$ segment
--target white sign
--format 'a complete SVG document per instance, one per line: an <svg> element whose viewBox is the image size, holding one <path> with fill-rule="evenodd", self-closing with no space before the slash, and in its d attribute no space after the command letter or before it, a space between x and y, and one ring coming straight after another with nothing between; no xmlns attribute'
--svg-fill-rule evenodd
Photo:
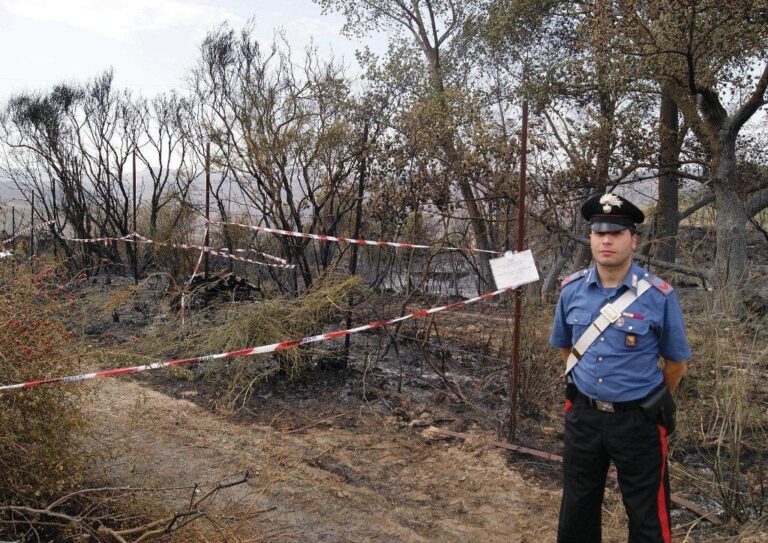
<svg viewBox="0 0 768 543"><path fill-rule="evenodd" d="M525 284L531 283L539 280L539 275L530 249L525 251L514 253L508 250L504 256L490 260L491 269L496 285L496 289L515 288Z"/></svg>

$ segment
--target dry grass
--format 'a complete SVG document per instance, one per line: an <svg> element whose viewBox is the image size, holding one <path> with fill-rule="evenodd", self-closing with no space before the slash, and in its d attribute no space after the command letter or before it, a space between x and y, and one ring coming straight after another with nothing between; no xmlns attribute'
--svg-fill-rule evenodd
<svg viewBox="0 0 768 543"><path fill-rule="evenodd" d="M700 492L719 504L727 515L741 523L754 521L765 514L768 495L768 468L766 454L768 447L768 390L763 382L768 365L768 345L760 317L728 317L735 312L723 311L728 302L715 293L706 301L707 307L689 319L688 332L695 356L679 395L681 405L679 430L675 442L676 446L695 450L706 466L705 470L688 470L682 465L676 471L695 485Z"/></svg>
<svg viewBox="0 0 768 543"><path fill-rule="evenodd" d="M166 353L170 356L188 356L217 353L270 344L321 333L324 326L340 319L349 308L350 297L363 295L366 290L360 277L329 276L317 280L308 292L297 298L277 298L255 302L234 302L223 304L189 315L186 326L182 328L173 321L158 327L142 341L141 353L151 354ZM177 370L179 376L199 376L216 389L219 397L218 407L228 410L247 401L257 383L278 370L293 378L301 373L311 354L311 347L290 349L272 354L268 359L255 361L252 357L209 362L195 370Z"/></svg>
<svg viewBox="0 0 768 543"><path fill-rule="evenodd" d="M521 360L519 388L520 398L520 409L524 413L547 412L550 405L562 405L564 401L564 379L563 374L564 366L558 350L549 345L552 315L554 315L554 308L549 306L541 307L531 304L523 307L521 318ZM510 340L508 353L512 353L512 345Z"/></svg>
<svg viewBox="0 0 768 543"><path fill-rule="evenodd" d="M366 294L360 278L328 277L319 280L309 292L299 298L277 298L263 301L223 303L188 315L187 325L181 326L166 306L159 311L168 314L166 321L148 322L149 334L137 345L124 344L118 354L90 351L87 363L80 362L85 352L63 323L84 326L94 319L107 319L112 311L124 309L151 295L157 311L159 292L150 284L113 286L108 289L93 289L87 297L68 297L52 275L22 273L12 279L0 270L0 286L4 300L0 336L0 382L6 383L44 376L69 374L103 365L111 367L184 356L216 353L290 340L321 333L326 325L337 323L348 309L348 299ZM734 319L726 317L728 301L713 294L694 311L687 311L688 332L695 356L678 397L681 405L679 428L672 441L673 452L694 453L704 467L673 466L673 475L688 482L684 486L720 505L736 522L743 523L747 536L765 534L766 522L768 395L764 377L768 364L768 344L764 335L765 325L758 319ZM50 496L77 483L77 473L66 471L78 462L67 455L71 449L68 437L82 430L79 422L70 423L65 417L77 413L77 395L92 387L38 388L10 396L0 393L1 440L12 434L23 437L6 458L0 447L0 492L14 485L34 503L37 486L48 485ZM560 412L551 408L562 405L562 364L558 352L547 344L553 308L524 304L520 393L520 407L527 414L551 413L559 421ZM218 397L217 407L228 411L248 401L261 379L280 370L290 377L299 375L316 354L311 345L261 357L224 360L177 371L179 375L197 379ZM489 327L475 335L493 357L506 362L511 352L508 327L500 331ZM26 455L32 460L56 453L39 464L41 475L30 483L12 479L16 459ZM606 529L611 538L624 533L623 514L619 501L606 501ZM500 365L493 377L506 381L506 366ZM74 318L69 303L88 306ZM21 463L17 468L29 471L31 463ZM17 363L35 358L35 366ZM39 444L56 449L46 453Z"/></svg>
<svg viewBox="0 0 768 543"><path fill-rule="evenodd" d="M232 518L220 516L197 504L212 490L211 499L221 492L226 494L226 485L217 487L160 488L147 481L143 489L94 484L90 470L108 452L92 446L92 437L98 433L89 423L83 411L90 403L90 394L100 392L101 387L74 384L42 386L29 389L0 392L0 539L62 541L146 541L155 540L180 541L241 540L241 535L231 533ZM92 289L88 296L76 285L56 276L53 265L37 264L38 273L31 273L27 267L1 266L0 274L0 383L5 384L78 373L101 366L114 366L133 361L137 355L126 351L113 353L87 347L80 339L84 328L109 316L111 312L152 294L144 285L114 285L106 289ZM161 506L171 495L185 501L188 509L166 510ZM263 534L252 534L255 540L269 540L267 529Z"/></svg>

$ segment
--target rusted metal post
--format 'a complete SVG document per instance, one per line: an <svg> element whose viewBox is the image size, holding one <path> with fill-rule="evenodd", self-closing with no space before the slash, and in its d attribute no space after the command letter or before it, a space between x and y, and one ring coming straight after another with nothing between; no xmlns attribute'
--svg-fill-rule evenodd
<svg viewBox="0 0 768 543"><path fill-rule="evenodd" d="M58 243L58 235L56 234L56 230L58 225L57 218L56 184L54 179L51 184L52 200L52 214L53 222L50 228L53 235L53 251L54 261L56 261L58 257L58 253L57 249Z"/></svg>
<svg viewBox="0 0 768 543"><path fill-rule="evenodd" d="M518 409L517 402L519 383L520 335L522 292L519 288L515 290L514 325L513 340L513 354L510 375L510 415L509 436L510 440L515 437L517 428L517 413ZM519 190L517 222L517 238L516 251L524 251L525 231L525 208L527 165L528 101L523 101L522 110L521 149Z"/></svg>
<svg viewBox="0 0 768 543"><path fill-rule="evenodd" d="M210 151L210 141L206 145L205 172L206 179L205 183L205 209L206 227L204 245L208 248L210 240L209 229L210 231ZM204 252L204 278L207 280L209 276L209 256L207 251Z"/></svg>
<svg viewBox="0 0 768 543"><path fill-rule="evenodd" d="M35 240L34 229L35 224L34 220L35 214L35 195L34 190L31 195L31 208L30 243L29 247L30 259L30 269L34 270L34 244Z"/></svg>
<svg viewBox="0 0 768 543"><path fill-rule="evenodd" d="M15 240L16 231L15 210L15 206L12 206L12 226L11 235ZM12 277L16 278L15 277L16 259L12 257ZM12 241L11 246L15 243Z"/></svg>
<svg viewBox="0 0 768 543"><path fill-rule="evenodd" d="M136 152L134 148L132 155L132 164L133 168L132 183L132 200L133 222L133 232L137 233L137 200L136 196L137 186L136 157ZM134 242L133 247L133 261L134 283L138 285L138 252L139 244Z"/></svg>

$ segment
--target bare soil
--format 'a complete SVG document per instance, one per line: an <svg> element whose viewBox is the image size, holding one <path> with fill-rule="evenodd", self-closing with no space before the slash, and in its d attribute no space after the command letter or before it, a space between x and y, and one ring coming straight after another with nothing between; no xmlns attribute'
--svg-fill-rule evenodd
<svg viewBox="0 0 768 543"><path fill-rule="evenodd" d="M401 427L397 419L370 413L339 414L314 420L307 413L298 428L280 431L267 424L247 424L215 415L188 400L173 398L126 379L105 381L91 409L99 441L112 451L93 475L111 480L115 485L174 487L225 480L248 470L250 477L247 487L234 487L216 507L234 520L227 529L243 538L308 541L547 541L554 538L559 493L508 467L505 453L481 442L463 443L435 439L412 427ZM177 502L164 504L171 509L184 508L180 497ZM249 520L242 518L255 511L268 511Z"/></svg>
<svg viewBox="0 0 768 543"><path fill-rule="evenodd" d="M249 472L248 484L225 490L208 511L221 528L200 522L178 536L177 540L250 541L486 541L543 542L555 540L560 493L557 467L492 447L487 442L498 437L471 424L467 430L478 437L467 441L438 438L426 428L430 422L449 427L450 422L425 412L408 422L405 415L387 415L362 402L354 409L339 400L338 390L306 402L296 393L271 395L261 401L258 412L226 416L218 415L196 403L206 398L187 383L172 395L151 388L150 383L126 379L103 381L90 409L97 445L106 455L92 471L93 478L119 486L186 489L165 494L157 510L185 510L191 485L209 486ZM605 543L626 541L624 514L617 491L609 487L604 508ZM718 541L713 535L691 530L689 514L676 510L676 541Z"/></svg>
<svg viewBox="0 0 768 543"><path fill-rule="evenodd" d="M493 349L486 349L491 330L508 326L508 311L503 308L493 314L480 317L474 312L452 315L451 358L441 361L439 349L430 355L434 365L444 371L448 384L422 360L424 354L403 338L419 330L400 330L398 347L372 365L368 354L382 351L382 336L361 334L353 345L353 364L346 370L324 370L317 364L297 381L278 374L260 384L252 398L234 413L221 413L216 403L217 393L196 369L180 375L167 370L89 383L98 389L87 411L95 429L86 446L101 453L99 461L90 468L91 479L110 485L169 490L153 494L157 513L186 509L195 484L205 488L249 473L248 484L224 490L206 510L213 522L198 521L175 537L177 541L465 541L546 542L555 540L560 495L559 466L492 447L488 441L499 439L506 410L505 375L493 374ZM520 418L518 444L558 453L561 445L562 424L559 404L544 412L529 412ZM676 542L727 541L726 530L715 530L685 510L673 509L673 531ZM102 346L120 344L141 334L150 321L126 311L118 324L99 323L91 337ZM626 542L625 513L618 493L610 484L604 506L604 542ZM430 424L476 435L468 441L440 438L427 431ZM474 394L463 403L450 393L451 382Z"/></svg>

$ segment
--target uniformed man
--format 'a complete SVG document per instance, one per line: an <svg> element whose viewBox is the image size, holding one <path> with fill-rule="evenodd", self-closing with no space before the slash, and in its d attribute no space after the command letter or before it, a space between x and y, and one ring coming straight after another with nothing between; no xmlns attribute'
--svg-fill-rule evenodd
<svg viewBox="0 0 768 543"><path fill-rule="evenodd" d="M686 338L679 301L671 286L632 261L638 238L636 226L644 221L644 213L625 198L609 193L589 199L582 207L581 214L591 225L591 249L596 265L564 279L549 343L559 348L566 363L567 398L566 402L563 489L557 542L591 543L601 541L601 508L609 463L613 461L628 518L630 543L671 541L669 497L669 478L667 470L667 435L673 428L674 404L670 395L680 382L691 354Z"/></svg>

